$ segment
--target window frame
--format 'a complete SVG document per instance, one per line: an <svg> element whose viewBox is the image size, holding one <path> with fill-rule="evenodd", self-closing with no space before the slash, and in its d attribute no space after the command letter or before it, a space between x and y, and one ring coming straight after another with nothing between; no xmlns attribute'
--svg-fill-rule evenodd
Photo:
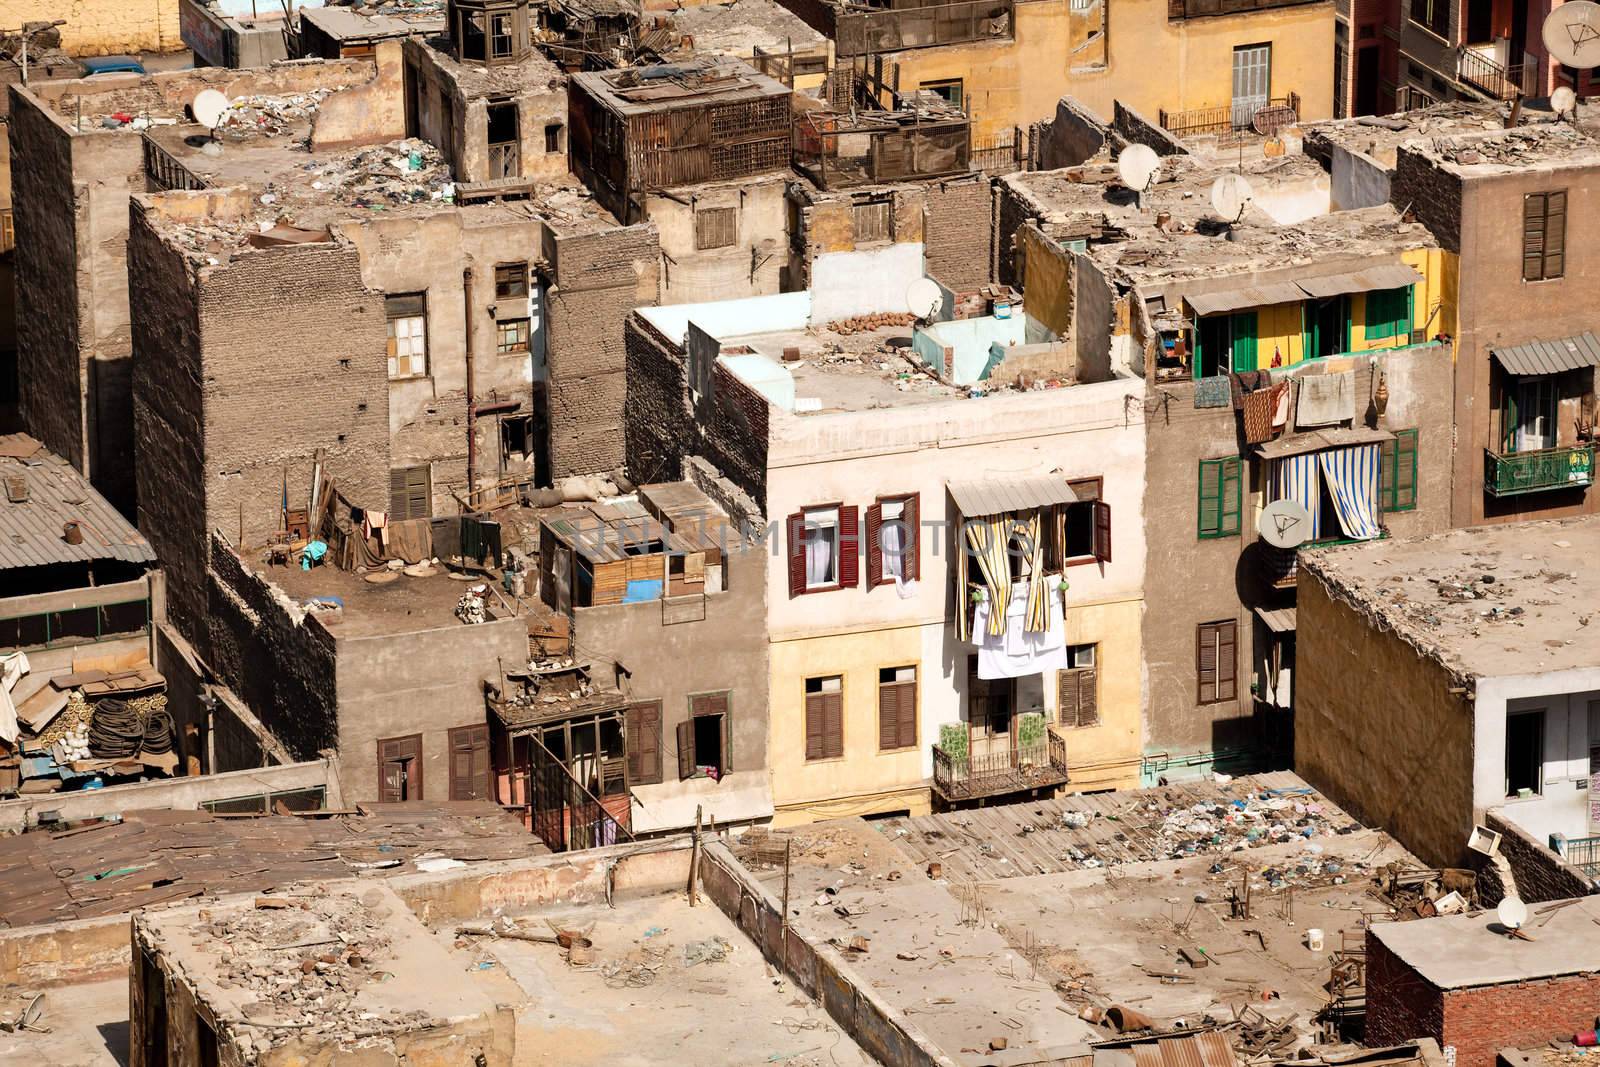
<svg viewBox="0 0 1600 1067"><path fill-rule="evenodd" d="M475 723L447 729L446 749L448 760L447 770L448 784L448 795L450 800L495 800L495 787L490 748L491 743L487 723ZM471 796L474 775L470 770L463 788L461 777L457 774L456 761L458 738L466 737L471 752L481 752L484 763L484 779L487 792L482 796ZM481 737L481 747L475 743Z"/></svg>
<svg viewBox="0 0 1600 1067"><path fill-rule="evenodd" d="M1380 476L1379 499L1380 511L1385 514L1416 510L1417 492L1419 430L1412 428L1393 431L1395 440L1382 444L1380 455ZM1409 456L1410 486L1401 486L1399 476Z"/></svg>
<svg viewBox="0 0 1600 1067"><path fill-rule="evenodd" d="M1236 618L1199 623L1196 627L1196 704L1202 706L1238 701L1238 623ZM1222 634L1231 631L1232 663L1232 672L1229 680L1230 690L1227 696L1222 695L1221 653L1223 644ZM1210 683L1211 697L1206 696L1207 683L1202 658L1207 642L1208 633L1211 638L1213 657L1212 677Z"/></svg>
<svg viewBox="0 0 1600 1067"><path fill-rule="evenodd" d="M1097 564L1102 560L1097 550L1096 505L1103 503L1104 489L1104 476L1086 477L1067 481L1068 486L1077 496L1079 487L1092 486L1093 497L1080 498L1063 506L1063 517L1061 553L1061 564L1063 568ZM1090 535L1090 552L1085 555L1067 555L1068 533L1073 521L1074 509L1080 506L1087 515Z"/></svg>
<svg viewBox="0 0 1600 1067"><path fill-rule="evenodd" d="M1504 746L1506 763L1504 781L1505 799L1511 801L1523 799L1512 788L1510 763L1511 753L1510 735L1512 719L1536 719L1538 726L1536 753L1537 757L1536 786L1532 788L1529 800L1545 796L1547 787L1545 749L1548 738L1549 719L1548 708L1529 708L1512 712L1508 711L1506 715L1505 739Z"/></svg>
<svg viewBox="0 0 1600 1067"><path fill-rule="evenodd" d="M933 92L957 109L966 112L966 99L964 77L933 79L919 82L918 90Z"/></svg>
<svg viewBox="0 0 1600 1067"><path fill-rule="evenodd" d="M900 505L900 515L890 517L888 521L900 521L908 532L908 542L902 558L903 581L910 582L920 579L920 492L878 496L866 513L865 536L867 552L867 584L869 590L882 585L894 586L896 577L886 572L888 554L884 552L881 540L885 518L883 513L886 505Z"/></svg>
<svg viewBox="0 0 1600 1067"><path fill-rule="evenodd" d="M1197 539L1208 540L1239 536L1243 528L1242 515L1242 486L1244 474L1244 463L1242 455L1199 460L1197 471ZM1204 522L1206 499L1206 470L1213 467L1218 471L1215 497L1217 521L1215 529L1208 530ZM1232 468L1233 490L1231 511L1227 506L1226 497L1230 464ZM1228 521L1231 514L1231 528Z"/></svg>
<svg viewBox="0 0 1600 1067"><path fill-rule="evenodd" d="M894 231L894 214L893 201L885 196L851 202L852 244L858 246L892 242ZM869 225L863 227L862 223L864 218L869 220ZM881 213L881 227L877 218Z"/></svg>
<svg viewBox="0 0 1600 1067"><path fill-rule="evenodd" d="M844 755L843 696L843 674L808 677L804 679L803 700L803 743L804 763L811 764L843 759ZM829 751L826 701L829 696L836 698L838 705L837 719L838 726L836 751ZM820 752L813 757L810 746L813 697L821 698L820 713L822 717L821 729L815 733L821 739L819 743ZM820 683L817 692L811 692L810 687L813 682ZM824 686L830 680L837 683L835 688L829 689Z"/></svg>
<svg viewBox="0 0 1600 1067"><path fill-rule="evenodd" d="M494 268L494 292L496 301L511 300L528 297L530 291L529 272L527 261L496 264Z"/></svg>
<svg viewBox="0 0 1600 1067"><path fill-rule="evenodd" d="M415 380L428 377L430 365L429 320L427 291L385 294L385 312L388 341L389 381ZM396 331L396 324L402 322L417 322L420 326L420 332L407 340L421 339L421 354L412 353L402 357L399 353L400 338ZM420 302L420 310L415 312L396 313L394 309L397 304L414 299ZM400 360L414 361L420 359L421 369L399 374Z"/></svg>
<svg viewBox="0 0 1600 1067"><path fill-rule="evenodd" d="M527 354L531 349L531 325L529 317L498 319L495 324L497 355L514 355ZM512 340L508 343L506 339L508 330L512 332Z"/></svg>
<svg viewBox="0 0 1600 1067"><path fill-rule="evenodd" d="M1363 316L1363 336L1365 341L1401 339L1402 344L1409 344L1413 311L1413 286L1408 285L1390 289L1369 291L1365 294ZM1374 318L1380 313L1385 314L1384 318Z"/></svg>
<svg viewBox="0 0 1600 1067"><path fill-rule="evenodd" d="M878 668L878 752L898 752L918 748L920 708L919 673L917 664L913 663L884 665ZM910 715L910 741L906 740L905 734L906 722L902 720L895 724L896 745L883 746L885 703L886 691L893 690L897 696L905 691L904 687L909 687L911 704ZM913 674L909 680L896 678L887 681L882 677L885 671L901 672L908 670Z"/></svg>
<svg viewBox="0 0 1600 1067"><path fill-rule="evenodd" d="M1411 0L1407 13L1407 20L1446 42L1450 41L1450 0ZM1424 10L1424 18L1418 18L1417 14L1419 4ZM1436 17L1441 13L1443 25L1435 25Z"/></svg>
<svg viewBox="0 0 1600 1067"><path fill-rule="evenodd" d="M408 519L432 517L431 502L433 489L430 463L425 463L390 469L390 493L388 518L393 521L404 521ZM406 502L404 507L397 507L396 475L403 475L409 484L411 472L422 471L422 497L424 505L424 514L412 514L410 503L413 493L412 487L405 483L400 491L405 494Z"/></svg>
<svg viewBox="0 0 1600 1067"><path fill-rule="evenodd" d="M832 504L800 509L805 533L804 544L808 546L818 530L831 530L831 581L812 583L808 576L803 591L809 593L832 590L840 587L842 554L841 513L843 504ZM824 521L818 521L817 516L823 517ZM831 521L825 521L831 515Z"/></svg>
<svg viewBox="0 0 1600 1067"><path fill-rule="evenodd" d="M659 784L664 781L664 739L662 726L664 715L663 700L653 699L633 701L623 709L624 751L627 778L629 786ZM650 769L644 765L642 746L631 743L648 732L654 737L654 763ZM647 710L653 714L653 725L650 721L651 716L644 715Z"/></svg>
<svg viewBox="0 0 1600 1067"><path fill-rule="evenodd" d="M1564 188L1524 194L1522 238L1522 281L1537 282L1557 280L1565 277L1565 244L1568 190ZM1536 216L1539 224L1536 250L1531 225ZM1552 216L1559 221L1552 241ZM1559 210L1551 211L1551 204L1558 197L1560 204ZM1550 266L1552 258L1556 260L1554 270ZM1557 247L1551 251L1552 243Z"/></svg>
<svg viewBox="0 0 1600 1067"><path fill-rule="evenodd" d="M734 206L715 205L694 208L695 246L698 252L738 246L738 209ZM718 233L719 227L726 231Z"/></svg>
<svg viewBox="0 0 1600 1067"><path fill-rule="evenodd" d="M1067 653L1070 665L1056 671L1056 723L1062 727L1076 729L1093 727L1103 724L1099 714L1099 662L1098 642L1067 646ZM1078 688L1072 722L1066 719L1066 706L1061 697L1068 678L1072 679ZM1087 719L1081 694L1085 676L1089 677L1094 688ZM1075 662L1074 652L1081 649L1088 649L1088 663Z"/></svg>

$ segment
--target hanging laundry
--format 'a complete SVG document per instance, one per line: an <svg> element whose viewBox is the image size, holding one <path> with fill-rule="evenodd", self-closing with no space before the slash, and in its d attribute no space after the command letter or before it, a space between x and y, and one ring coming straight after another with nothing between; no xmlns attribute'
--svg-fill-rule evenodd
<svg viewBox="0 0 1600 1067"><path fill-rule="evenodd" d="M1236 411L1242 411L1244 407L1244 399L1247 394L1271 386L1271 375L1269 371L1258 370L1244 372L1230 373L1229 378L1233 406Z"/></svg>
<svg viewBox="0 0 1600 1067"><path fill-rule="evenodd" d="M1296 416L1296 429L1330 425L1354 419L1355 409L1354 372L1336 374L1302 375L1299 379L1299 394Z"/></svg>
<svg viewBox="0 0 1600 1067"><path fill-rule="evenodd" d="M1198 379L1195 384L1194 395L1194 408L1220 408L1230 406L1232 395L1231 380L1225 374L1212 377Z"/></svg>
<svg viewBox="0 0 1600 1067"><path fill-rule="evenodd" d="M1244 398L1243 416L1245 439L1248 444L1257 444L1271 440L1274 435L1272 425L1273 406L1277 395L1276 386L1272 389L1260 390L1247 394Z"/></svg>
<svg viewBox="0 0 1600 1067"><path fill-rule="evenodd" d="M1283 431L1287 426L1293 388L1292 382L1286 381L1275 385L1272 390L1272 408L1271 427L1274 433Z"/></svg>
<svg viewBox="0 0 1600 1067"><path fill-rule="evenodd" d="M981 638L978 648L978 678L987 680L1028 676L1067 668L1063 603L1061 597L1054 592L1059 576L1047 576L1044 583L1049 590L1049 623L1047 629L1037 633L1026 630L1028 583L1014 583L1008 600L1003 625L998 634L990 632L989 601L978 603L974 617L973 634Z"/></svg>

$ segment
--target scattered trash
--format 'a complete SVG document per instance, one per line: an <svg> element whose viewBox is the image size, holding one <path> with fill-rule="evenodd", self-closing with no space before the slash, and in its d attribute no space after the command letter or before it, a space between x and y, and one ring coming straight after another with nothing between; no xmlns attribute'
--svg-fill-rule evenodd
<svg viewBox="0 0 1600 1067"><path fill-rule="evenodd" d="M687 943L684 947L684 967L691 967L703 962L720 962L733 952L733 947L728 940L719 935L703 941Z"/></svg>

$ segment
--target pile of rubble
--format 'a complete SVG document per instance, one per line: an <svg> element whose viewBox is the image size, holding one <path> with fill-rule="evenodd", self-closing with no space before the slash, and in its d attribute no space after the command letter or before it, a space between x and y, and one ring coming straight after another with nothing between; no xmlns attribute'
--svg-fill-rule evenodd
<svg viewBox="0 0 1600 1067"><path fill-rule="evenodd" d="M1257 846L1310 840L1316 837L1349 834L1359 827L1352 821L1333 822L1322 804L1308 800L1311 791L1262 790L1224 801L1205 801L1163 812L1163 806L1153 801L1145 805L1145 811L1162 816L1157 833L1169 858L1180 859L1202 853L1242 851Z"/></svg>
<svg viewBox="0 0 1600 1067"><path fill-rule="evenodd" d="M323 1035L345 1040L425 1028L432 1022L423 1012L381 1013L357 1007L356 995L363 986L389 977L380 967L388 956L389 937L382 929L389 912L377 890L368 890L360 897L351 891L256 897L252 905L201 914L200 933L209 934L218 948L218 986L241 990L253 999L243 1001L240 1018L217 1020L235 1031L236 1046L249 1055L296 1036ZM254 1029L255 1034L237 1031L240 1025Z"/></svg>
<svg viewBox="0 0 1600 1067"><path fill-rule="evenodd" d="M909 313L889 313L885 312L851 317L829 323L827 328L831 331L846 336L861 332L871 332L884 327L907 327L915 324L916 316Z"/></svg>
<svg viewBox="0 0 1600 1067"><path fill-rule="evenodd" d="M219 139L242 140L257 136L276 138L305 130L324 99L345 87L321 88L301 93L282 95L247 95L230 100L215 129Z"/></svg>
<svg viewBox="0 0 1600 1067"><path fill-rule="evenodd" d="M453 199L454 187L448 166L439 150L425 140L410 138L304 164L290 179L281 177L268 183L260 199L268 207L282 200L305 199L379 209L386 206Z"/></svg>
<svg viewBox="0 0 1600 1067"><path fill-rule="evenodd" d="M1433 149L1443 161L1464 165L1497 164L1521 164L1551 152L1564 153L1584 144L1593 144L1593 139L1585 131L1571 125L1551 123L1512 129L1502 135L1459 141L1441 139L1433 141Z"/></svg>

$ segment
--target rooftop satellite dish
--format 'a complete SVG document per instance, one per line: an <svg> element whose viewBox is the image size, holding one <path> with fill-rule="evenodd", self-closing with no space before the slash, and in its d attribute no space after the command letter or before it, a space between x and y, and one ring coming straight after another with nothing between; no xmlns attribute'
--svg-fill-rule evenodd
<svg viewBox="0 0 1600 1067"><path fill-rule="evenodd" d="M1231 224L1240 222L1253 198L1253 189L1246 178L1239 174L1228 173L1220 176L1212 184L1210 196L1213 208L1222 220Z"/></svg>
<svg viewBox="0 0 1600 1067"><path fill-rule="evenodd" d="M1553 10L1544 20L1541 35L1549 54L1558 62L1569 67L1587 69L1600 65L1600 5L1588 0L1569 0Z"/></svg>
<svg viewBox="0 0 1600 1067"><path fill-rule="evenodd" d="M1528 909L1526 905L1520 898L1513 896L1506 896L1497 907L1497 916L1502 926L1510 930L1517 930L1521 928L1528 918Z"/></svg>
<svg viewBox="0 0 1600 1067"><path fill-rule="evenodd" d="M1557 88L1551 93L1550 102L1552 111L1559 116L1569 115L1574 111L1577 100L1575 91L1571 87L1562 86Z"/></svg>
<svg viewBox="0 0 1600 1067"><path fill-rule="evenodd" d="M1142 193L1148 190L1154 177L1161 165L1159 156L1150 147L1140 144L1133 144L1122 151L1117 160L1118 173L1123 183L1131 190Z"/></svg>
<svg viewBox="0 0 1600 1067"><path fill-rule="evenodd" d="M931 319L939 310L943 303L943 296L939 286L933 279L924 277L913 280L908 286L905 296L909 312L920 319Z"/></svg>
<svg viewBox="0 0 1600 1067"><path fill-rule="evenodd" d="M1293 549L1306 542L1311 537L1311 517L1307 507L1294 500L1285 498L1271 502L1263 508L1258 521L1258 532L1267 543L1280 549Z"/></svg>
<svg viewBox="0 0 1600 1067"><path fill-rule="evenodd" d="M216 89L204 89L197 94L189 106L197 124L214 130L229 106L229 101L226 95Z"/></svg>

